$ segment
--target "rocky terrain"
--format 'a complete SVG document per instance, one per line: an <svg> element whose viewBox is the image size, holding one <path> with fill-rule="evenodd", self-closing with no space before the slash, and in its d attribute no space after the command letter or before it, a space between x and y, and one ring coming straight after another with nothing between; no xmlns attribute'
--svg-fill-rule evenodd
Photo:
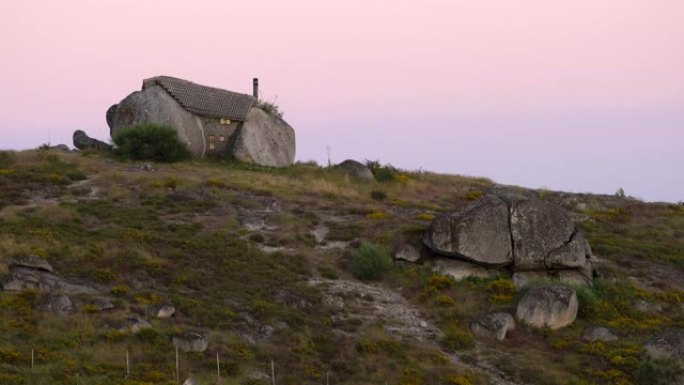
<svg viewBox="0 0 684 385"><path fill-rule="evenodd" d="M350 160L330 169L307 163L276 169L232 162L199 160L173 164L126 162L93 151L71 152L59 148L0 154L0 384L269 384L273 374L278 384L558 384L682 384L684 344L684 206L608 196L540 191L498 185L486 179L401 171L377 164L370 168ZM395 260L362 265L364 255L384 256Z"/></svg>

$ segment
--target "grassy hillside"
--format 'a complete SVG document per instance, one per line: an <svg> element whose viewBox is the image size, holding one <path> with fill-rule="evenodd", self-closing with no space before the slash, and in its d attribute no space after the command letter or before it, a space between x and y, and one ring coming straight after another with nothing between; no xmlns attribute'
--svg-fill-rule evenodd
<svg viewBox="0 0 684 385"><path fill-rule="evenodd" d="M0 384L175 384L175 352L170 338L186 330L205 334L210 344L204 353L180 353L180 380L191 376L203 384L216 384L216 356L221 359L221 384L267 384L273 362L278 384L383 384L620 384L643 383L639 375L649 369L641 344L665 327L684 327L684 206L646 203L614 197L535 191L497 185L485 179L387 170L381 183L359 183L336 171L304 163L282 169L267 169L230 163L192 161L148 168L96 154L40 150L0 154L0 272L7 272L11 259L29 254L45 258L62 277L95 287L100 294L73 296L76 313L62 318L46 310L50 295L36 291L0 292ZM476 340L467 329L472 317L494 309L511 310L520 294L507 276L456 282L418 265L394 264L379 281L361 282L350 273L359 245L373 244L380 253L398 243L418 244L433 215L462 206L492 190L529 194L561 204L575 213L601 262L596 266L600 276L593 289L580 289L580 316L572 326L557 332L519 328L505 342ZM579 336L588 325L607 325L622 339L609 343L584 343ZM154 327L135 333L118 331L115 326L131 314L147 319ZM158 319L147 313L151 304L173 303L177 312L172 318ZM101 311L95 304L97 298L109 298L115 308ZM652 305L648 310L637 310L638 301ZM130 374L126 376L126 351L130 358Z"/></svg>

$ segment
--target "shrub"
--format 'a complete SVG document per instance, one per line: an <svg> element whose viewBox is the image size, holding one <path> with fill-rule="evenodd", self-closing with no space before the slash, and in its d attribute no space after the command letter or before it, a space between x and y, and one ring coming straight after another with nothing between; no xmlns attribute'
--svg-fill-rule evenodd
<svg viewBox="0 0 684 385"><path fill-rule="evenodd" d="M284 114L281 110L280 112L279 106L274 103L276 102L271 102L262 100L258 100L255 106L256 108L260 108L261 109L268 114L274 117L280 118L282 119Z"/></svg>
<svg viewBox="0 0 684 385"><path fill-rule="evenodd" d="M16 163L16 156L15 152L11 151L0 151L0 167L5 167L10 166Z"/></svg>
<svg viewBox="0 0 684 385"><path fill-rule="evenodd" d="M372 190L370 194L371 198L378 201L382 201L386 199L387 198L387 194L385 192L376 190Z"/></svg>
<svg viewBox="0 0 684 385"><path fill-rule="evenodd" d="M681 380L684 375L684 366L676 359L668 356L654 357L647 356L647 358L643 360L635 372L634 376L637 384L647 385L666 385L678 383L678 380Z"/></svg>
<svg viewBox="0 0 684 385"><path fill-rule="evenodd" d="M141 124L123 130L115 134L112 138L117 147L116 152L119 156L130 159L137 160L148 160L164 162L172 162L184 160L190 158L191 154L187 148L179 139L175 130L167 126L152 124Z"/></svg>
<svg viewBox="0 0 684 385"><path fill-rule="evenodd" d="M475 341L473 335L469 331L458 328L454 326L447 329L442 340L442 344L446 350L451 351L455 351L469 349L475 346Z"/></svg>
<svg viewBox="0 0 684 385"><path fill-rule="evenodd" d="M379 245L368 243L363 243L352 260L351 270L354 276L362 280L377 280L382 278L384 274L392 268L393 263L387 249Z"/></svg>
<svg viewBox="0 0 684 385"><path fill-rule="evenodd" d="M127 295L130 291L130 288L124 285L119 285L114 287L110 290L110 294L116 297L123 297Z"/></svg>

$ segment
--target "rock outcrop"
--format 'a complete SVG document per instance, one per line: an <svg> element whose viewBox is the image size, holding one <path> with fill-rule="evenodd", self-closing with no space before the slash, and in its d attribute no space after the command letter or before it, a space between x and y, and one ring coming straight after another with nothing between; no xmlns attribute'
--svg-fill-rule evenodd
<svg viewBox="0 0 684 385"><path fill-rule="evenodd" d="M448 256L457 257L490 266L507 265L513 262L511 235L509 228L509 210L505 202L497 197L488 194L482 199L468 206L462 210L437 217L432 223L425 238L425 244L438 254Z"/></svg>
<svg viewBox="0 0 684 385"><path fill-rule="evenodd" d="M252 108L249 113L242 127L238 129L229 150L229 154L239 161L273 167L282 167L290 165L294 162L296 147L294 129L281 118L270 115L258 108Z"/></svg>
<svg viewBox="0 0 684 385"><path fill-rule="evenodd" d="M370 168L366 165L353 159L348 159L335 166L338 169L349 175L354 178L360 180L371 181L375 181L375 178Z"/></svg>
<svg viewBox="0 0 684 385"><path fill-rule="evenodd" d="M531 289L526 293L517 305L516 314L516 318L520 321L535 327L547 327L551 329L559 329L569 325L576 319L578 308L578 303L576 294L574 290L566 286L560 285L546 285Z"/></svg>
<svg viewBox="0 0 684 385"><path fill-rule="evenodd" d="M52 267L48 262L37 257L23 257L12 261L9 265L9 273L3 276L0 280L0 284L3 291L21 291L30 289L52 294L63 294L67 295L82 294L94 294L98 292L92 287L72 282L54 273Z"/></svg>
<svg viewBox="0 0 684 385"><path fill-rule="evenodd" d="M509 195L496 196L488 194L478 201L472 203L460 210L437 217L432 223L423 241L436 255L470 262L489 267L510 267L518 276L519 287L532 277L536 278L555 279L569 283L591 284L592 275L591 264L591 248L582 233L577 231L571 217L559 206L536 199Z"/></svg>
<svg viewBox="0 0 684 385"><path fill-rule="evenodd" d="M499 340L504 340L507 334L507 332L515 329L515 320L510 314L502 312L498 312L479 317L470 324L471 331L475 334L483 337L496 339Z"/></svg>
<svg viewBox="0 0 684 385"><path fill-rule="evenodd" d="M186 110L170 95L160 86L156 85L147 87L140 91L133 92L125 98L117 105L110 107L106 115L112 136L125 129L140 124L152 123L166 125L175 129L180 139L193 154L201 156L206 152L202 123L200 119Z"/></svg>
<svg viewBox="0 0 684 385"><path fill-rule="evenodd" d="M73 142L74 146L80 150L85 150L89 149L109 151L113 148L110 144L104 142L90 137L82 130L76 130L73 135Z"/></svg>

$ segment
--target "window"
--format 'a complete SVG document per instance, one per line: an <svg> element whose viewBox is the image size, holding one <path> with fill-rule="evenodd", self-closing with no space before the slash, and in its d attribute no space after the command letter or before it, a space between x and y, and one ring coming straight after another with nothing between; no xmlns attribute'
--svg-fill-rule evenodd
<svg viewBox="0 0 684 385"><path fill-rule="evenodd" d="M215 136L213 135L209 135L209 149L211 150L215 149Z"/></svg>
<svg viewBox="0 0 684 385"><path fill-rule="evenodd" d="M225 136L221 135L219 137L219 142L225 142Z"/></svg>

